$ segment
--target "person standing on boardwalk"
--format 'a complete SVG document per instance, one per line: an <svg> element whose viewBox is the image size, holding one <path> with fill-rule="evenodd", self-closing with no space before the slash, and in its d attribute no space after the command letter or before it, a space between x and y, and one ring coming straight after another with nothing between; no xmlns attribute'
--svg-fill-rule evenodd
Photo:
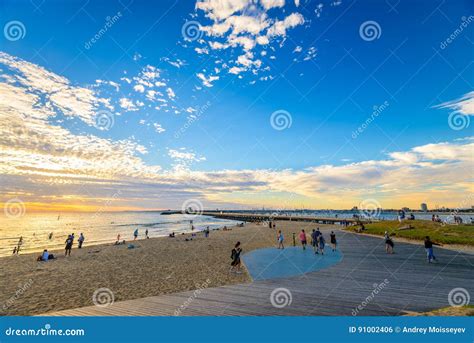
<svg viewBox="0 0 474 343"><path fill-rule="evenodd" d="M133 236L134 234L134 240L136 240L138 236L138 229L135 230Z"/></svg>
<svg viewBox="0 0 474 343"><path fill-rule="evenodd" d="M278 244L278 249L284 249L284 243L283 245L284 239L284 237L280 229L278 232L277 238Z"/></svg>
<svg viewBox="0 0 474 343"><path fill-rule="evenodd" d="M324 255L325 240L323 235L321 233L318 238L319 242L319 250L320 250L322 255Z"/></svg>
<svg viewBox="0 0 474 343"><path fill-rule="evenodd" d="M433 245L441 245L433 242L432 242L429 236L426 236L424 241L424 245L427 255L427 259L428 263L431 263L433 261L437 261L433 251Z"/></svg>
<svg viewBox="0 0 474 343"><path fill-rule="evenodd" d="M315 230L313 228L311 235L311 239L312 239L311 243L313 247L314 253L317 254L319 253L318 248L318 236Z"/></svg>
<svg viewBox="0 0 474 343"><path fill-rule="evenodd" d="M384 235L385 241L385 245L387 255L388 254L392 254L394 253L393 249L394 245L394 243L389 234L386 230Z"/></svg>
<svg viewBox="0 0 474 343"><path fill-rule="evenodd" d="M78 248L81 249L84 241L85 239L84 235L82 234L84 233L80 233L80 235L78 239Z"/></svg>
<svg viewBox="0 0 474 343"><path fill-rule="evenodd" d="M235 245L231 252L231 259L232 259L230 271L232 272L241 273L240 267L241 267L240 255L242 251L242 250L240 247L240 242L238 241Z"/></svg>
<svg viewBox="0 0 474 343"><path fill-rule="evenodd" d="M330 240L332 247L332 251L335 251L337 248L337 243L336 236L334 232L335 231L331 231L330 236Z"/></svg>
<svg viewBox="0 0 474 343"><path fill-rule="evenodd" d="M304 251L306 249L307 241L306 234L304 230L305 229L302 229L299 235L299 238L302 245Z"/></svg>

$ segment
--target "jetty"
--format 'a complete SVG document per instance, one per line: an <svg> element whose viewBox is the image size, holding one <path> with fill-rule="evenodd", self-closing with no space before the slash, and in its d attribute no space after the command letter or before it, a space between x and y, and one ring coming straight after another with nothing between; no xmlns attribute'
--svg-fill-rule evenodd
<svg viewBox="0 0 474 343"><path fill-rule="evenodd" d="M372 221L369 219L334 217L322 217L292 214L279 212L271 213L234 212L230 211L226 212L220 211L201 211L203 212L198 212L194 215L200 215L211 216L217 218L239 221L250 222L261 222L284 221L293 221L312 222L322 224L338 224L342 225L344 224L351 225L363 223L366 224ZM164 215L181 214L186 214L186 211L173 211L164 211L160 214Z"/></svg>

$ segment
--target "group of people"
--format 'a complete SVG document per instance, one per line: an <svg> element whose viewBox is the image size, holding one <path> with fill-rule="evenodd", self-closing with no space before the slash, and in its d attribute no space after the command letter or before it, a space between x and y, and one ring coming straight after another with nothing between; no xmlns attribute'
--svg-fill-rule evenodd
<svg viewBox="0 0 474 343"><path fill-rule="evenodd" d="M319 254L320 252L323 256L326 243L324 236L318 226L317 230L313 229L311 235L310 234L311 240L311 244L313 248L315 254ZM299 237L303 250L305 250L307 245L307 235L304 229L302 229L299 235ZM335 233L331 230L330 237L330 242L332 247L332 251L335 251L337 248L337 242Z"/></svg>
<svg viewBox="0 0 474 343"><path fill-rule="evenodd" d="M69 235L68 236L65 242L66 246L65 247L65 256L70 256L75 237L75 234L73 233ZM80 233L80 235L78 239L78 248L81 249L83 244L85 240L83 233Z"/></svg>

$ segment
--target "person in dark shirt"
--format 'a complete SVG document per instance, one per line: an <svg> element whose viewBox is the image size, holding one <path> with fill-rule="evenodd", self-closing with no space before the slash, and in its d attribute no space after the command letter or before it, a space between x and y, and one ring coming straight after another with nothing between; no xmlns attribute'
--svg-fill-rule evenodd
<svg viewBox="0 0 474 343"><path fill-rule="evenodd" d="M74 238L74 234L70 234L72 235L69 235L65 242L66 243L65 250L65 256L71 255L71 252L73 244Z"/></svg>
<svg viewBox="0 0 474 343"><path fill-rule="evenodd" d="M233 250L232 248L231 257L232 261L231 263L231 267L230 271L232 272L241 273L240 267L241 267L240 255L242 251L242 250L240 247L240 242L237 242L234 248Z"/></svg>
<svg viewBox="0 0 474 343"><path fill-rule="evenodd" d="M336 236L334 232L335 231L331 231L330 236L330 241L332 245L332 251L335 251L337 248L337 243Z"/></svg>
<svg viewBox="0 0 474 343"><path fill-rule="evenodd" d="M429 236L426 236L424 241L424 245L427 255L427 259L428 263L431 263L433 261L437 261L433 251L433 245L441 245L433 242L432 242Z"/></svg>

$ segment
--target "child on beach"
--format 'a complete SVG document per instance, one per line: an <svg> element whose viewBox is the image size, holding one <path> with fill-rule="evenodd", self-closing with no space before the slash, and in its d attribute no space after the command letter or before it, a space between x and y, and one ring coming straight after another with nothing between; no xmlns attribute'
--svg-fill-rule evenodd
<svg viewBox="0 0 474 343"><path fill-rule="evenodd" d="M299 235L299 238L303 248L304 251L306 248L307 243L306 234L304 230L305 229L302 229Z"/></svg>
<svg viewBox="0 0 474 343"><path fill-rule="evenodd" d="M136 229L133 234L134 236L134 240L136 240L138 236L138 229Z"/></svg>
<svg viewBox="0 0 474 343"><path fill-rule="evenodd" d="M284 242L284 237L280 229L278 232L277 238L278 244L278 249L284 249L283 240Z"/></svg>
<svg viewBox="0 0 474 343"><path fill-rule="evenodd" d="M240 242L237 242L235 246L232 250L231 255L231 259L232 259L230 271L232 272L241 273L240 267L241 267L240 255L242 251L242 250L240 247Z"/></svg>
<svg viewBox="0 0 474 343"><path fill-rule="evenodd" d="M332 251L335 251L337 248L337 243L336 236L334 232L335 231L331 231L330 236L330 241L332 245Z"/></svg>

